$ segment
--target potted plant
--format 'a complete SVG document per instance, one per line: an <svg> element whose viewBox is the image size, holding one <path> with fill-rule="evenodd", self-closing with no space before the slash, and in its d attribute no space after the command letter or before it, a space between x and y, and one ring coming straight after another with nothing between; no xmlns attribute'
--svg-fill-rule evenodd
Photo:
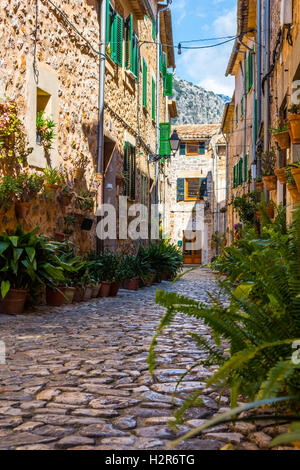
<svg viewBox="0 0 300 470"><path fill-rule="evenodd" d="M274 172L278 179L281 184L285 184L287 183L286 168L287 167L283 167L281 168L275 169Z"/></svg>
<svg viewBox="0 0 300 470"><path fill-rule="evenodd" d="M262 179L263 178L257 177L255 181L255 187L256 191L261 192L263 191L263 183Z"/></svg>
<svg viewBox="0 0 300 470"><path fill-rule="evenodd" d="M294 177L295 183L297 187L298 192L300 192L300 161L296 161L298 162L294 162L291 166L291 172L293 176Z"/></svg>
<svg viewBox="0 0 300 470"><path fill-rule="evenodd" d="M272 191L277 189L277 178L275 174L274 173L276 162L276 155L274 147L273 149L272 147L271 151L263 153L262 158L262 166L263 182L265 186L267 191Z"/></svg>
<svg viewBox="0 0 300 470"><path fill-rule="evenodd" d="M76 194L75 201L75 207L81 211L83 212L81 213L87 214L93 212L95 202L95 198L96 194L95 191L86 190L86 191L79 190Z"/></svg>
<svg viewBox="0 0 300 470"><path fill-rule="evenodd" d="M300 105L298 104L293 104L289 109L288 111L289 131L292 143L295 144L300 144Z"/></svg>
<svg viewBox="0 0 300 470"><path fill-rule="evenodd" d="M52 148L52 145L54 141L55 137L54 129L56 125L52 119L45 117L45 111L40 111L37 113L36 124L36 140L37 144L42 145L46 153L49 153Z"/></svg>
<svg viewBox="0 0 300 470"><path fill-rule="evenodd" d="M45 184L45 188L46 192L53 193L57 194L55 193L58 191L62 184L62 177L58 170L54 168L45 167L44 172Z"/></svg>
<svg viewBox="0 0 300 470"><path fill-rule="evenodd" d="M290 140L287 121L281 120L280 120L276 128L272 128L274 140L276 141L281 149L282 150L288 149L290 146Z"/></svg>
<svg viewBox="0 0 300 470"><path fill-rule="evenodd" d="M72 163L74 170L74 177L75 179L80 181L83 179L85 172L86 168L90 165L90 160L88 156L85 156L82 152L80 155L73 159L72 158Z"/></svg>
<svg viewBox="0 0 300 470"><path fill-rule="evenodd" d="M69 216L64 216L64 221L65 227L63 231L65 239L66 238L68 238L74 234L74 228L76 220L74 216L67 215Z"/></svg>
<svg viewBox="0 0 300 470"><path fill-rule="evenodd" d="M29 233L25 233L19 225L15 232L9 235L5 231L0 237L0 259L1 289L2 309L4 313L13 314L19 314L23 312L24 307L27 295L30 293L32 298L36 298L36 293L42 286L49 285L53 285L64 280L64 272L62 264L55 251L55 246L45 238L36 235L37 229Z"/></svg>
<svg viewBox="0 0 300 470"><path fill-rule="evenodd" d="M298 204L300 201L300 194L298 191L294 177L292 174L292 165L288 165L286 168L287 184L287 188L289 192L294 203Z"/></svg>
<svg viewBox="0 0 300 470"><path fill-rule="evenodd" d="M60 199L62 206L67 207L65 206L69 206L72 202L73 198L73 193L72 188L68 185L64 185L61 190L60 195Z"/></svg>
<svg viewBox="0 0 300 470"><path fill-rule="evenodd" d="M2 217L5 211L10 207L13 202L16 192L16 188L14 179L8 176L5 176L2 180L2 182L0 179L0 217Z"/></svg>
<svg viewBox="0 0 300 470"><path fill-rule="evenodd" d="M24 219L27 215L29 211L31 204L32 199L34 199L41 190L43 186L44 182L44 177L35 173L20 173L15 179L16 201L15 205L16 215L18 219Z"/></svg>

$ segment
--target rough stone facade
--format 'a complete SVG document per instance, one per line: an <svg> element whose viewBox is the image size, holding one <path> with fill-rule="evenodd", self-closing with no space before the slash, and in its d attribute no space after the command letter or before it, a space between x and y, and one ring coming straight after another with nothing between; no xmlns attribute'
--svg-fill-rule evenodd
<svg viewBox="0 0 300 470"><path fill-rule="evenodd" d="M56 136L50 154L51 167L63 166L73 173L71 160L82 154L88 157L90 161L83 181L79 182L83 189L97 187L95 169L98 145L99 61L99 43L100 31L99 2L95 0L65 0L62 4L54 3L60 8L61 13L45 0L33 1L14 0L1 3L0 34L1 43L0 66L3 72L0 77L0 96L16 100L20 110L20 116L24 122L30 146L34 149L29 158L29 163L34 170L39 171L47 164L43 148L36 143L36 115L39 89L51 96L45 112L56 121ZM148 66L148 102L147 111L142 105L142 73L140 60L139 82L134 81L123 67L117 65L106 55L104 130L105 137L104 176L104 202L109 202L118 208L117 197L123 190L117 185L116 176L123 170L124 148L126 140L136 147L136 201L141 202L141 174L147 175L148 193L154 178L154 165L149 165L147 159L149 152L156 152L156 123L151 119L151 93L152 77L156 79L156 48L154 44L143 44L140 51L141 59L145 58ZM59 220L65 213L56 199L46 203L43 195L33 203L30 215L24 224L26 230L39 224L41 232L51 236L60 224ZM133 28L140 41L153 42L151 17L139 13L138 17L133 13ZM84 250L94 248L96 244L95 223L92 231L83 233L78 224L73 240ZM131 2L126 0L112 0L111 5L124 19L132 12ZM161 122L169 122L168 98L164 96L161 76L161 90L160 94ZM13 227L16 223L13 207L0 223L0 230ZM63 13L86 40L82 39L66 21ZM157 2L151 2L154 18L157 13ZM115 249L117 244L113 243L111 247Z"/></svg>
<svg viewBox="0 0 300 470"><path fill-rule="evenodd" d="M197 148L200 142L206 145L203 154L198 153L191 155L178 151L176 155L168 162L166 170L166 183L167 187L164 214L164 229L175 244L182 246L183 252L186 252L186 245L191 237L190 232L201 232L200 239L201 262L196 256L192 261L186 256L185 263L190 264L202 262L204 264L210 262L215 253L211 235L218 229L222 230L223 226L219 223L221 218L217 208L224 204L225 198L221 190L225 185L225 154L224 149L225 143L222 137L218 135L219 125L175 126L182 144L194 144ZM188 200L187 185L184 189L184 198L178 199L178 186L183 179L185 183L190 179L207 179L207 189L204 196L193 200Z"/></svg>

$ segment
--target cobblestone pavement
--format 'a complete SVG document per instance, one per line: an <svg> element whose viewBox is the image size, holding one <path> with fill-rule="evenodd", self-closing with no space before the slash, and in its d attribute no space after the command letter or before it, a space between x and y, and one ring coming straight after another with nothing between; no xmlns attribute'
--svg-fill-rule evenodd
<svg viewBox="0 0 300 470"><path fill-rule="evenodd" d="M0 365L0 450L17 449L97 449L101 450L120 449L166 449L173 438L200 424L228 405L229 396L223 396L219 405L217 392L206 389L202 396L205 406L189 410L185 415L186 420L176 435L167 424L175 409L171 402L176 382L186 369L204 356L189 338L188 331L195 329L196 323L181 315L177 317L173 327L166 329L157 346L157 359L158 367L152 379L148 373L146 361L150 342L164 310L154 305L155 288L171 289L199 300L207 299L206 291L217 292L217 284L209 271L202 269L188 274L173 286L167 282L135 292L121 290L117 298L98 299L85 303L58 308L40 307L34 312L15 317L0 315L0 340L6 342L7 354L7 365ZM274 428L269 424L269 433L265 432L250 424L238 423L236 430L221 426L181 444L179 449L202 450L217 450L230 443L238 448L255 449L268 447ZM175 400L177 406L187 394L199 387L212 371L199 365L181 384ZM202 326L203 335L209 335L207 328Z"/></svg>

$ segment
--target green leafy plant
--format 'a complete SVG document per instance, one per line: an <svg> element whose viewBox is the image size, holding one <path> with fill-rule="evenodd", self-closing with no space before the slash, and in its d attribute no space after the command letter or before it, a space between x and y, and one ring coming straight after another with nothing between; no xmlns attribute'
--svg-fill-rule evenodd
<svg viewBox="0 0 300 470"><path fill-rule="evenodd" d="M262 172L263 176L270 176L274 175L275 168L276 164L276 153L274 148L271 149L271 150L262 154L262 160L261 158L262 168Z"/></svg>
<svg viewBox="0 0 300 470"><path fill-rule="evenodd" d="M206 382L206 387L214 387L221 392L227 388L231 390L231 407L235 409L239 395L255 403L248 405L249 409L268 403L280 403L280 408L291 421L295 419L285 411L290 409L299 417L300 395L300 365L292 360L292 345L300 339L300 303L299 299L300 283L300 211L295 214L293 225L281 231L282 219L270 226L263 226L260 238L253 228L243 230L241 239L237 241L236 246L226 247L222 256L218 258L213 267L220 273L219 283L221 291L227 298L226 303L211 294L209 304L198 302L172 292L157 291L156 302L167 309L154 337L151 346L148 360L150 373L155 369L155 347L157 343L157 337L165 327L171 325L177 313L181 312L206 324L212 329L213 334L210 342L200 333L190 333L191 339L209 356L203 363L207 365L219 365L218 369ZM193 400L189 397L176 414L177 422L181 422L186 403ZM202 429L198 427L182 439L186 438ZM231 417L244 410L232 410ZM225 344L229 346L228 354L224 354ZM199 389L198 396L203 391Z"/></svg>
<svg viewBox="0 0 300 470"><path fill-rule="evenodd" d="M79 190L76 195L75 200L75 206L85 212L92 212L94 208L96 192L87 190L85 191Z"/></svg>
<svg viewBox="0 0 300 470"><path fill-rule="evenodd" d="M58 170L54 168L46 167L45 166L44 173L45 182L50 185L56 185L61 186L62 184L62 177Z"/></svg>
<svg viewBox="0 0 300 470"><path fill-rule="evenodd" d="M293 167L293 165L288 165L285 170L285 175L287 178L287 184L290 185L295 185L296 183L291 171Z"/></svg>
<svg viewBox="0 0 300 470"><path fill-rule="evenodd" d="M10 207L15 197L17 191L15 182L14 178L11 177L7 175L3 177L0 181L0 210L4 210Z"/></svg>
<svg viewBox="0 0 300 470"><path fill-rule="evenodd" d="M248 193L238 197L233 198L232 202L234 210L237 210L240 220L245 224L254 224L254 217L257 206L256 202L258 197L258 192L251 192L253 193Z"/></svg>
<svg viewBox="0 0 300 470"><path fill-rule="evenodd" d="M289 113L292 114L299 114L300 112L300 105L298 104L293 104L288 110Z"/></svg>
<svg viewBox="0 0 300 470"><path fill-rule="evenodd" d="M274 133L272 134L277 134L283 132L287 132L288 130L288 125L287 120L281 120L277 122L277 127L269 129Z"/></svg>
<svg viewBox="0 0 300 470"><path fill-rule="evenodd" d="M54 130L56 125L52 119L45 117L45 111L40 111L37 113L36 124L37 138L37 142L41 143L45 151L48 152L52 149L52 145L55 138L55 134Z"/></svg>
<svg viewBox="0 0 300 470"><path fill-rule="evenodd" d="M172 244L165 240L161 240L157 243L152 243L146 248L142 248L139 250L138 257L148 263L152 272L155 272L158 278L161 278L161 275L164 274L172 278L176 277L182 269L183 265L183 256L181 250L176 246Z"/></svg>
<svg viewBox="0 0 300 470"><path fill-rule="evenodd" d="M44 175L39 175L35 173L20 173L17 177L13 179L15 184L15 194L17 198L20 202L29 202L36 197L41 190L43 186L44 182Z"/></svg>
<svg viewBox="0 0 300 470"><path fill-rule="evenodd" d="M73 216L64 216L64 221L65 227L63 231L64 234L68 235L72 235L74 232L75 222L76 224L76 218Z"/></svg>

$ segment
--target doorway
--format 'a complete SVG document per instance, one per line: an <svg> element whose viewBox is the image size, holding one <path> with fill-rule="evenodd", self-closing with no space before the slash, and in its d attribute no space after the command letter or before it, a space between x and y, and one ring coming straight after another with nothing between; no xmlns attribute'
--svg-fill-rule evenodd
<svg viewBox="0 0 300 470"><path fill-rule="evenodd" d="M183 248L184 260L184 264L189 265L198 265L202 264L202 250L199 245L200 245L199 241L201 240L201 232L191 231L183 231Z"/></svg>

